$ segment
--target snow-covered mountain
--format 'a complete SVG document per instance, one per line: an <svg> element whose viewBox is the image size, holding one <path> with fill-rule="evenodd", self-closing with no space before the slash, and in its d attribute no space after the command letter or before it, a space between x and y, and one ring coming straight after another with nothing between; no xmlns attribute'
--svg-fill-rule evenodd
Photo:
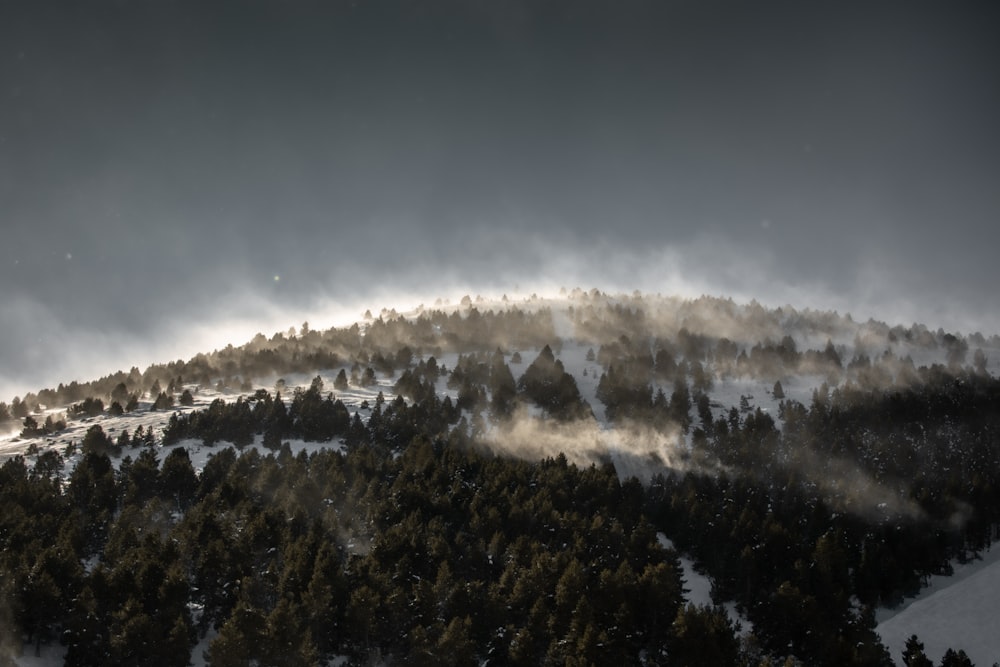
<svg viewBox="0 0 1000 667"><path fill-rule="evenodd" d="M124 432L149 434L161 461L174 449L184 448L198 473L224 444L186 437L163 445L164 430L175 420L204 412L221 403L257 405L265 394L301 395L318 386L364 423L398 396L413 401L403 380L432 359L439 371L428 379L435 395L461 407L463 418L494 453L530 459L561 455L581 467L610 461L623 482L633 477L648 485L658 476L692 472L734 476L741 473L733 461L706 455L705 444L715 424L766 420L779 435L789 427L786 413L862 390L891 396L943 373L961 384L968 377L995 378L1000 338L852 320L849 316L707 298L691 301L653 296L603 294L576 290L558 299L465 300L459 305L365 318L352 328L328 332L302 331L257 338L244 346L201 355L182 368L158 366L121 383L137 400L130 411L102 409L95 414L75 416L65 405L43 405L39 399L66 393L51 390L17 401L30 406L37 430L12 421L0 441L0 459L23 455L30 464L50 450L63 457L65 477L85 455L80 445L96 426L114 441ZM905 638L918 634L932 659L939 660L946 647L964 648L978 665L1000 658L1000 634L993 627L1000 570L992 551L975 571L957 566L952 577L935 577L918 599L878 611L878 633L898 665ZM905 484L849 461L847 455L821 455L819 447L794 463L835 512L862 515L880 526L921 513ZM550 349L555 368L571 377L587 415L570 420L555 418L555 408L522 398L511 419L491 408L499 392L488 374L493 354L519 378ZM712 603L713 579L690 553L682 558L689 602ZM293 455L346 447L342 436L326 440L282 437ZM251 377L239 370L264 357L277 359L287 352L294 365ZM640 395L641 412L609 399L609 387L615 382ZM677 403L690 391L685 415L673 412L668 426L653 428L643 421ZM715 598L748 633L754 626L733 601ZM176 375L165 407L148 388L155 379L161 388ZM265 451L265 433L255 433L249 446ZM191 395L187 406L175 400L183 390ZM112 456L116 466L130 453L127 449ZM312 354L317 361L305 371L302 359ZM379 367L363 382L358 371ZM110 403L111 391L92 395ZM49 430L40 426L47 420L61 427ZM201 378L180 377L197 370ZM468 387L480 391L471 400ZM468 379L479 370L482 380ZM843 478L822 477L839 472Z"/></svg>

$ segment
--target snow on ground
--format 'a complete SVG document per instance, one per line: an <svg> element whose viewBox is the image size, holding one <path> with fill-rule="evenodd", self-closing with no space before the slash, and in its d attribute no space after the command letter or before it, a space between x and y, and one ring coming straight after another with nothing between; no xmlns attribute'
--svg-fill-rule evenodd
<svg viewBox="0 0 1000 667"><path fill-rule="evenodd" d="M33 445L41 452L53 450L64 456L67 448L70 444L80 445L88 429L97 424L112 440L116 440L121 430L126 429L133 434L141 425L144 431L152 428L158 440L162 435L163 429L174 412L186 413L193 410L206 408L219 394L213 391L203 391L195 395L195 404L190 407L177 406L169 410L153 411L149 409L151 403L147 401L142 402L137 410L118 417L106 414L78 419L67 418L67 428L51 435L35 438L22 438L17 430L4 438L0 438L0 461L18 454L23 454ZM65 410L51 410L35 416L39 424L50 414L55 418L64 416ZM76 455L67 457L65 461L67 469L71 469L78 462L81 455L78 449Z"/></svg>
<svg viewBox="0 0 1000 667"><path fill-rule="evenodd" d="M556 355L557 359L562 362L565 371L574 376L582 398L589 404L597 420L603 424L607 424L603 405L596 397L597 386L603 370L595 361L587 361L586 357L591 346L582 344L572 341L566 340ZM525 367L532 362L537 355L537 350L524 355ZM517 378L524 371L511 368Z"/></svg>
<svg viewBox="0 0 1000 667"><path fill-rule="evenodd" d="M711 597L712 584L709 577L697 571L692 560L677 550L670 539L664 533L660 532L656 536L659 544L665 548L677 551L682 570L685 601L700 606L716 606ZM727 602L722 605L734 626L742 633L747 634L752 631L752 623L739 613L734 602Z"/></svg>
<svg viewBox="0 0 1000 667"><path fill-rule="evenodd" d="M657 532L657 539L660 545L666 549L671 549L677 551L681 565L685 592L684 598L687 602L701 606L714 606L711 596L711 581L708 576L697 571L692 560L677 550L672 541L663 532Z"/></svg>
<svg viewBox="0 0 1000 667"><path fill-rule="evenodd" d="M205 446L200 439L185 439L173 445L156 447L160 462L173 450L179 448L186 448L193 468L200 474L213 454L232 446L232 443L222 440L211 446ZM292 454L297 456L303 450L307 455L324 450L343 451L343 444L338 441L313 442L296 439L286 439L282 442L289 444ZM247 446L247 449L254 448L266 455L267 451L263 446L263 435L256 435L253 443ZM137 454L138 450L131 451L125 450L121 456ZM113 463L117 463L119 459L113 459Z"/></svg>
<svg viewBox="0 0 1000 667"><path fill-rule="evenodd" d="M443 399L446 396L450 397L453 402L457 400L458 394L458 390L447 387L447 375L440 375L435 385L435 390L437 395ZM445 353L434 357L439 368L445 368L449 373L457 364L459 355L456 353Z"/></svg>
<svg viewBox="0 0 1000 667"><path fill-rule="evenodd" d="M716 379L713 383L711 390L707 392L712 406L712 410L714 418L726 417L731 408L740 406L742 397L746 397L751 409L760 407L762 411L769 413L778 423L778 401L774 400L772 393L774 382L769 384L760 380L742 377L729 377L724 379ZM787 398L799 398L786 392ZM694 424L699 424L696 413ZM811 397L811 387L808 391Z"/></svg>
<svg viewBox="0 0 1000 667"><path fill-rule="evenodd" d="M190 659L190 667L206 667L207 664L205 656L210 644L219 633L213 629L209 629L205 636L193 647Z"/></svg>
<svg viewBox="0 0 1000 667"><path fill-rule="evenodd" d="M58 644L42 645L40 655L36 657L32 646L25 646L23 650L24 654L14 659L14 663L19 667L60 667L64 664L67 648ZM219 634L214 630L209 630L205 637L200 639L198 643L192 648L190 659L190 667L206 667L205 653L210 643ZM333 664L344 664L336 662L340 657L334 659Z"/></svg>
<svg viewBox="0 0 1000 667"><path fill-rule="evenodd" d="M65 656L67 649L59 644L45 645L40 647L40 655L35 656L33 645L25 645L23 648L23 655L14 659L15 664L19 667L60 667L64 664Z"/></svg>
<svg viewBox="0 0 1000 667"><path fill-rule="evenodd" d="M915 633L924 645L925 654L937 664L947 649L964 650L976 666L986 667L1000 661L1000 616L997 612L1000 598L1000 548L993 548L980 560L965 564L954 564L954 574L950 576L933 576L929 585L915 598L896 609L880 609L877 614L878 624L876 630L897 665L902 665L901 655L907 638Z"/></svg>
<svg viewBox="0 0 1000 667"><path fill-rule="evenodd" d="M34 444L40 453L52 449L65 456L68 446L72 444L79 446L90 426L98 425L115 441L122 430L127 429L132 435L140 426L145 430L153 429L158 442L172 414L206 409L216 398L231 402L241 397L245 399L253 393L225 392L189 385L195 403L188 407L176 405L168 410L150 411L151 401L141 401L138 410L118 416L106 414L78 419L66 419L68 427L54 434L36 438L22 438L16 429L0 435L0 462L14 455L23 454ZM335 397L343 401L350 412L367 412L363 405L373 406L380 391L387 402L397 397L392 388L396 379L378 376L376 385L371 387L350 387L342 392L334 390ZM300 374L283 376L286 386L283 397L287 405L295 388L307 388L318 374L324 382L324 393L330 392L340 367L314 374ZM157 447L161 460L173 449L182 446L187 447L194 467L200 472L212 452L225 448L229 444L221 442L211 447L204 446L200 440L188 440L169 447ZM287 439L294 454L302 450L311 451L326 448L339 448L339 442L318 443ZM54 418L65 418L65 409L45 411L34 418L41 424L50 413ZM77 447L76 453L65 458L65 468L69 472L83 456ZM277 376L254 385L254 390L263 389L273 393ZM116 466L125 455L135 457L139 450L124 450L121 457L111 459ZM261 450L262 437L258 435L254 444Z"/></svg>

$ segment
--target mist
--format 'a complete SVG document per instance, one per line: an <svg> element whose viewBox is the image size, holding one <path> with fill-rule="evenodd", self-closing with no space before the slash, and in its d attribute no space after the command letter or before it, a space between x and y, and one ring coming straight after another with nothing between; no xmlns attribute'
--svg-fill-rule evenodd
<svg viewBox="0 0 1000 667"><path fill-rule="evenodd" d="M0 7L0 308L0 397L191 355L308 322L315 328L354 321L367 309L406 308L467 294L554 294L560 287L697 296L706 294L846 312L864 319L988 333L1000 330L995 254L1000 156L999 12L991 5L841 3L822 8L775 1L749 8L721 3L489 3L448 2L395 8L383 3L118 3L107 0L87 6L10 2Z"/></svg>
<svg viewBox="0 0 1000 667"><path fill-rule="evenodd" d="M564 456L569 463L582 468L609 463L613 464L619 477L623 481L633 477L645 483L658 474L673 474L696 470L702 472L716 472L719 465L706 461L694 461L686 445L681 429L675 424L661 431L640 423L624 422L611 429L604 427L594 418L565 421L540 418L522 405L511 416L492 427L481 441L492 451L507 456L513 456L530 461Z"/></svg>
<svg viewBox="0 0 1000 667"><path fill-rule="evenodd" d="M91 380L116 371L175 360L249 341L257 332L268 336L308 322L312 329L347 326L385 308L404 313L439 301L456 303L465 295L521 300L533 294L555 298L563 288L597 289L609 293L645 292L691 299L703 295L731 297L739 304L755 300L769 307L787 306L851 313L857 322L873 318L893 325L919 323L951 332L1000 332L1000 312L976 306L993 297L972 291L959 295L948 294L947 286L924 285L913 294L914 282L900 281L900 274L870 266L854 266L840 284L819 280L794 281L769 268L778 261L769 248L751 254L722 238L705 238L686 243L642 250L618 249L606 241L574 245L571 239L550 240L535 235L486 232L477 240L469 239L456 261L384 262L347 257L327 269L284 262L282 272L264 272L240 264L215 268L212 275L180 276L176 287L150 290L146 296L111 300L100 292L62 303L10 292L1 295L4 331L0 396L11 397L62 383Z"/></svg>

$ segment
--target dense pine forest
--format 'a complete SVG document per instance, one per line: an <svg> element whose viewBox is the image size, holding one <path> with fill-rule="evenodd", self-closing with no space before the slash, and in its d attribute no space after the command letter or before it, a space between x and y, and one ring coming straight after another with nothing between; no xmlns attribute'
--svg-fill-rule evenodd
<svg viewBox="0 0 1000 667"><path fill-rule="evenodd" d="M931 665L914 636L904 655L891 655L875 633L874 611L916 593L927 578L983 553L1000 535L1000 381L989 369L1000 339L854 320L835 313L735 304L732 300L621 296L574 290L561 299L464 303L403 314L388 310L350 327L314 332L308 325L192 358L39 391L0 406L0 419L17 432L25 450L0 465L0 665L52 645L63 648L65 665L318 665L893 665ZM688 554L711 581L713 605L687 603L678 553ZM941 664L970 664L958 645ZM162 429L139 421L154 412L164 416ZM564 452L542 442L556 432ZM193 452L209 452L203 466L193 464ZM766 394L735 391L764 385Z"/></svg>

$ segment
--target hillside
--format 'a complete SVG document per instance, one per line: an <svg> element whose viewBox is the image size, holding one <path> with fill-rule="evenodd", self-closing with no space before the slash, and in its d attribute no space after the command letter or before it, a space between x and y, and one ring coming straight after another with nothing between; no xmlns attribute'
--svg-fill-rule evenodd
<svg viewBox="0 0 1000 667"><path fill-rule="evenodd" d="M183 664L193 648L214 666L285 652L289 665L331 661L448 664L588 664L771 664L792 658L807 664L887 664L900 656L899 638L920 633L935 660L948 648L913 619L924 599L875 628L880 619L937 574L989 547L1000 526L998 337L863 321L838 314L705 297L694 300L573 290L556 299L471 299L402 314L386 310L347 328L291 330L179 361L45 389L0 406L10 432L0 440L3 545L8 627L19 628L0 642L9 655L61 644L67 665L108 658L145 665L135 646L158 646L165 664ZM173 582L169 591L141 577L153 553L163 554L154 580ZM969 655L1000 655L1000 648L980 641ZM953 591L953 604L975 596Z"/></svg>
<svg viewBox="0 0 1000 667"><path fill-rule="evenodd" d="M881 610L877 630L883 641L897 659L897 664L902 664L899 658L909 637L916 633L924 644L927 657L939 662L951 646L961 646L975 665L993 665L1000 654L1000 640L994 632L998 597L1000 593L1000 552L995 548L982 555L981 560L955 565L953 574L949 576L934 576L914 600L908 600L899 609Z"/></svg>

